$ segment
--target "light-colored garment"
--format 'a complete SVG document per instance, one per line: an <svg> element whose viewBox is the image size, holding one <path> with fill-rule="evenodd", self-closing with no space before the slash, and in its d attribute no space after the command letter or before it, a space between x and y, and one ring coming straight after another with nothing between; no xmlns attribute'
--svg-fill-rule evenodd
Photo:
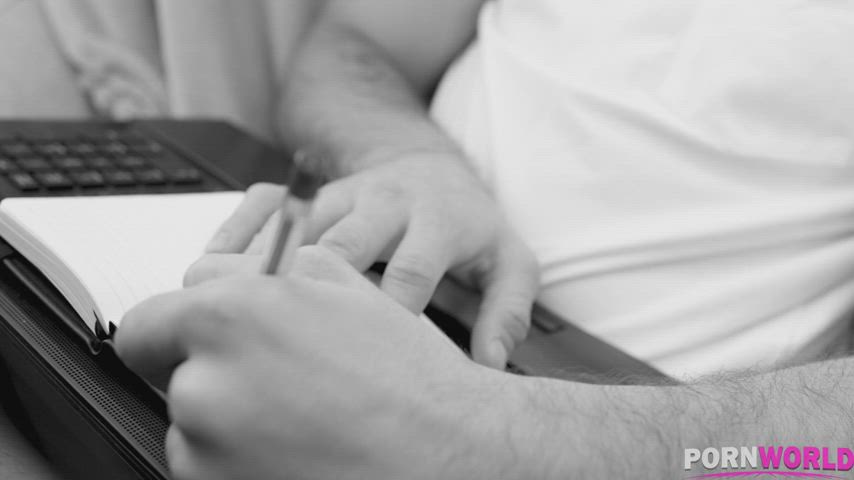
<svg viewBox="0 0 854 480"><path fill-rule="evenodd" d="M56 45L53 32L43 13L39 2L28 0L0 0L0 77L0 118L38 117L63 118L76 118L87 115L90 111L80 90L75 83L73 73Z"/></svg>
<svg viewBox="0 0 854 480"><path fill-rule="evenodd" d="M306 0L40 0L41 9L49 21L56 47L59 49L92 113L116 119L157 116L184 117L216 117L228 119L269 140L275 137L275 116L280 89L293 49L323 1Z"/></svg>
<svg viewBox="0 0 854 480"><path fill-rule="evenodd" d="M588 331L680 378L729 369L759 367L814 358L847 336L848 318L854 301L854 57L847 46L854 45L854 3L807 0L661 0L633 1L501 0L488 3L481 12L478 39L445 77L433 105L434 116L463 146L542 265L542 302Z"/></svg>

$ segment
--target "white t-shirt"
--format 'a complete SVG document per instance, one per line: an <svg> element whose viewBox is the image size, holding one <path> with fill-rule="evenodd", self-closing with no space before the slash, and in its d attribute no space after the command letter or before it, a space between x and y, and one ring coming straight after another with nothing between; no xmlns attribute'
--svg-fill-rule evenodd
<svg viewBox="0 0 854 480"><path fill-rule="evenodd" d="M433 104L434 117L465 148L514 225L536 253L542 268L542 303L588 331L682 379L728 369L760 367L815 358L847 338L848 316L854 304L854 59L854 3L811 0L648 0L644 1L500 0L487 3L481 12L478 38L447 74Z"/></svg>

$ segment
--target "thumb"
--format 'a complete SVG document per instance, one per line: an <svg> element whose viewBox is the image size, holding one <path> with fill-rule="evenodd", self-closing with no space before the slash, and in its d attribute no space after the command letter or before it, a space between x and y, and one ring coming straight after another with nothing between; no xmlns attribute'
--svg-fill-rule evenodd
<svg viewBox="0 0 854 480"><path fill-rule="evenodd" d="M536 261L526 247L520 245L500 254L495 269L489 273L490 280L484 288L484 294L477 321L472 332L471 348L473 359L477 362L490 367L503 370L513 349L526 338L530 325L530 313L539 289L539 273Z"/></svg>

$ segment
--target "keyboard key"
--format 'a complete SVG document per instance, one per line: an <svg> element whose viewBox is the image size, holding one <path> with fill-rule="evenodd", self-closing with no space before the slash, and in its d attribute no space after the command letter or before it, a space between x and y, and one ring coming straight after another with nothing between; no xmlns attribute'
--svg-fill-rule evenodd
<svg viewBox="0 0 854 480"><path fill-rule="evenodd" d="M35 131L29 130L22 132L18 136L21 140L30 143L31 145L53 143L63 143L66 141L75 138L67 131L54 131L51 127L45 130L39 129Z"/></svg>
<svg viewBox="0 0 854 480"><path fill-rule="evenodd" d="M139 170L135 172L135 176L137 180L141 183L149 185L158 185L166 183L166 179L165 175L163 171L158 169L147 169L145 170Z"/></svg>
<svg viewBox="0 0 854 480"><path fill-rule="evenodd" d="M124 170L112 170L104 173L104 178L107 183L116 186L128 186L136 184L136 180L134 176L131 172Z"/></svg>
<svg viewBox="0 0 854 480"><path fill-rule="evenodd" d="M108 142L100 145L100 151L108 155L117 156L121 156L127 154L128 150L127 146L119 142Z"/></svg>
<svg viewBox="0 0 854 480"><path fill-rule="evenodd" d="M0 157L0 174L4 174L15 171L19 170L17 165L12 159L8 158Z"/></svg>
<svg viewBox="0 0 854 480"><path fill-rule="evenodd" d="M37 190L41 187L34 177L27 173L23 172L19 172L17 173L13 173L9 175L9 178L14 185L18 188L23 191L28 191Z"/></svg>
<svg viewBox="0 0 854 480"><path fill-rule="evenodd" d="M51 142L47 143L39 144L35 146L35 151L40 154L52 157L55 157L67 155L68 151L68 148L62 144L57 142Z"/></svg>
<svg viewBox="0 0 854 480"><path fill-rule="evenodd" d="M75 157L63 157L52 160L55 167L66 170L72 170L81 169L85 167L85 163L81 158Z"/></svg>
<svg viewBox="0 0 854 480"><path fill-rule="evenodd" d="M61 172L53 171L36 174L37 180L44 186L49 189L65 189L72 188L73 184L70 178Z"/></svg>
<svg viewBox="0 0 854 480"><path fill-rule="evenodd" d="M4 153L5 155L18 157L23 156L31 155L33 153L31 147L25 143L17 142L0 145L0 152Z"/></svg>
<svg viewBox="0 0 854 480"><path fill-rule="evenodd" d="M85 142L74 142L69 145L69 152L75 155L82 156L84 157L96 154L97 150L93 144Z"/></svg>
<svg viewBox="0 0 854 480"><path fill-rule="evenodd" d="M99 172L90 170L78 171L70 173L69 175L74 183L82 187L101 187L105 185L105 180L103 175Z"/></svg>
<svg viewBox="0 0 854 480"><path fill-rule="evenodd" d="M22 169L30 171L39 171L48 170L53 168L48 161L42 158L38 157L27 157L18 159L18 164Z"/></svg>
<svg viewBox="0 0 854 480"><path fill-rule="evenodd" d="M130 132L126 132L117 136L115 140L121 142L128 147L129 151L135 154L144 155L155 154L163 150L162 145L156 141L137 133Z"/></svg>
<svg viewBox="0 0 854 480"><path fill-rule="evenodd" d="M202 181L202 176L200 170L193 168L181 168L168 172L167 176L170 181L180 184L187 184L198 183Z"/></svg>
<svg viewBox="0 0 854 480"><path fill-rule="evenodd" d="M142 156L156 155L161 153L165 150L162 145L156 142L152 141L145 141L145 142L130 144L129 147L130 152L136 155L144 155Z"/></svg>
<svg viewBox="0 0 854 480"><path fill-rule="evenodd" d="M112 160L106 157L100 156L91 157L85 158L84 162L87 167L95 169L108 169L116 167Z"/></svg>
<svg viewBox="0 0 854 480"><path fill-rule="evenodd" d="M174 170L192 166L192 163L187 160L187 159L172 152L165 151L155 156L150 156L148 157L152 164L163 169Z"/></svg>
<svg viewBox="0 0 854 480"><path fill-rule="evenodd" d="M115 163L121 168L130 169L140 169L148 166L148 162L142 157L138 156L124 156L115 159Z"/></svg>
<svg viewBox="0 0 854 480"><path fill-rule="evenodd" d="M0 178L5 177L20 190L44 193L48 191L65 194L72 192L90 194L115 192L114 188L122 188L129 192L145 187L145 191L187 191L200 188L209 177L199 167L158 141L132 129L120 128L114 130L102 129L36 132L0 134Z"/></svg>

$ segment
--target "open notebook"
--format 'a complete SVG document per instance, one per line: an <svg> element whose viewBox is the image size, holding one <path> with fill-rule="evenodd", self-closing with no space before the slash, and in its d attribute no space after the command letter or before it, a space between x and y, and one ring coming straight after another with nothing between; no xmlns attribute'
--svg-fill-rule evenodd
<svg viewBox="0 0 854 480"><path fill-rule="evenodd" d="M93 333L98 322L104 332L114 331L127 311L142 300L157 294L181 288L183 276L188 266L202 255L204 246L218 227L231 213L243 197L243 192L215 192L209 193L87 197L6 198L0 202L0 236L38 268L68 301Z"/></svg>

